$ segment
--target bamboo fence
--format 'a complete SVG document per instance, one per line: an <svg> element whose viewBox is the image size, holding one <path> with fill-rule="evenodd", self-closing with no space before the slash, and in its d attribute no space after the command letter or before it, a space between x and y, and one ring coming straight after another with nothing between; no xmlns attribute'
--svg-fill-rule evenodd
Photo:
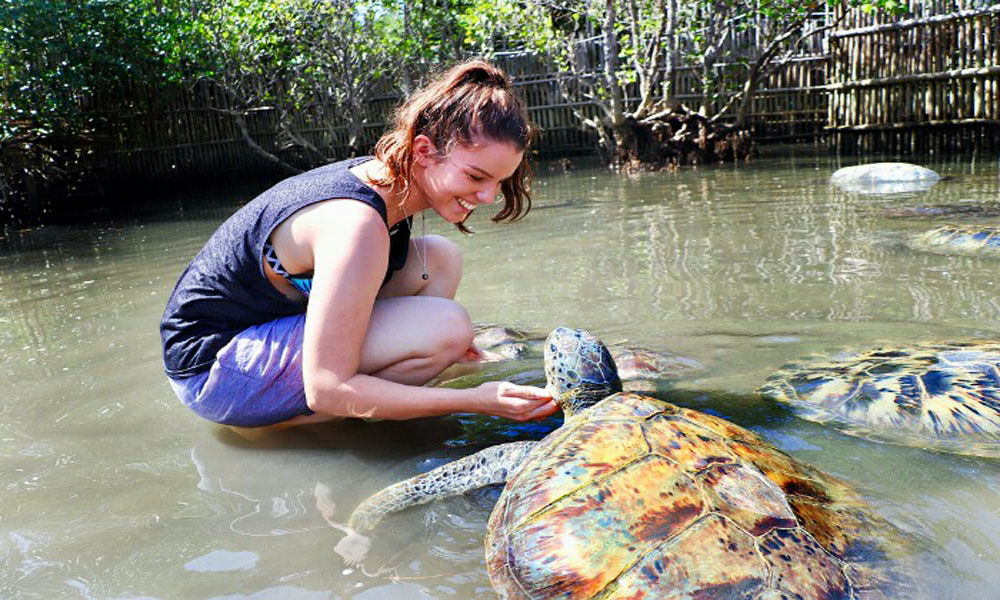
<svg viewBox="0 0 1000 600"><path fill-rule="evenodd" d="M866 152L878 151L894 154L940 154L973 148L992 153L1000 148L1000 5L975 6L979 3L935 2L933 6L911 5L909 18L892 22L880 22L874 17L862 14L848 15L848 27L829 36L830 64L828 129L837 148L858 148ZM952 10L944 14L935 14L934 10Z"/></svg>
<svg viewBox="0 0 1000 600"><path fill-rule="evenodd" d="M911 0L910 12L904 19L881 23L876 16L858 12L816 14L815 28L837 21L841 28L816 37L806 54L785 60L768 76L754 95L747 123L758 143L814 140L827 136L840 150L900 153L941 153L957 148L997 149L1000 126L1000 4ZM225 98L206 83L176 93L151 95L136 88L130 110L107 111L108 133L91 148L98 182L137 181L174 174L183 179L256 176L274 169L242 140ZM582 97L568 102L559 89L566 80L545 57L521 53L501 53L493 60L510 73L543 135L537 150L542 157L594 152L595 134L581 128L577 114L597 115L600 107ZM348 156L346 123L331 127L318 117L320 107L306 107L297 117L300 134L334 159ZM371 148L385 129L391 110L402 98L388 83L365 105L361 146ZM246 115L246 128L255 143L285 157L274 109L261 108ZM700 70L690 65L675 70L674 96L696 108L705 96ZM593 66L593 78L600 70L600 39L594 39L578 48L582 59ZM746 71L736 63L715 65L718 76L739 79ZM94 97L90 106L121 106L121 100ZM724 96L713 103L717 108L727 100ZM753 38L738 42L754 47Z"/></svg>

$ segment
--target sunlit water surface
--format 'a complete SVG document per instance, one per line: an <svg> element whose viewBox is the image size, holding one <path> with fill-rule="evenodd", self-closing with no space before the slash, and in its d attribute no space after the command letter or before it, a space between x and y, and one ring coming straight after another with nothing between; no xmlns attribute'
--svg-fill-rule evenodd
<svg viewBox="0 0 1000 600"><path fill-rule="evenodd" d="M404 599L493 597L484 566L482 542L496 488L418 507L384 521L361 565L348 565L334 549L344 536L338 528L359 500L378 489L511 434L501 422L478 421L472 431L453 418L404 423L340 423L247 439L197 419L174 399L161 372L157 325L166 297L182 269L219 222L255 191L241 190L229 196L182 197L140 217L10 233L0 249L0 468L0 598L169 599ZM917 542L922 573L936 598L1000 598L1000 461L943 454L861 440L803 420L752 393L780 365L805 354L920 340L995 339L1000 335L999 259L931 255L906 248L908 237L956 218L893 216L892 209L916 206L1000 204L997 165L954 161L929 165L952 178L919 195L853 196L828 187L827 178L839 164L806 148L743 165L627 177L594 168L539 177L534 211L518 225L497 226L478 214L473 237L463 237L435 220L426 229L457 239L465 251L467 272L459 296L475 321L514 324L542 332L560 324L587 327L608 341L624 341L680 354L703 364L661 393L666 399L714 412L762 434L782 449L854 483L875 508ZM537 376L537 360L516 368ZM987 217L961 216L960 221L991 222Z"/></svg>

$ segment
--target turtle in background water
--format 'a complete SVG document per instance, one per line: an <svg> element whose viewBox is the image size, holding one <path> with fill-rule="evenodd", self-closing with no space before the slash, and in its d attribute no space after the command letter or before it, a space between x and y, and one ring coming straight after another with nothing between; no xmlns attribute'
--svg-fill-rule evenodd
<svg viewBox="0 0 1000 600"><path fill-rule="evenodd" d="M1000 257L1000 227L996 226L971 225L946 225L929 231L915 238L909 243L910 247L920 250L942 254L961 254Z"/></svg>
<svg viewBox="0 0 1000 600"><path fill-rule="evenodd" d="M905 206L894 206L881 210L882 215L889 218L932 219L970 217L983 218L1000 216L1000 203L994 202L986 203L980 202L972 203L948 204L925 204Z"/></svg>
<svg viewBox="0 0 1000 600"><path fill-rule="evenodd" d="M1000 344L987 342L961 343L930 343L878 348L846 353L835 357L818 356L785 365L770 377L757 393L789 404L805 419L834 424L848 433L879 440L958 453L1000 458Z"/></svg>
<svg viewBox="0 0 1000 600"><path fill-rule="evenodd" d="M725 420L640 395L623 392L610 351L587 332L558 328L546 340L545 369L550 389L566 416L565 424L538 442L520 441L491 447L385 489L364 501L350 517L349 526L359 532L370 530L386 513L496 483L507 482L489 521L485 543L488 574L501 599L623 599L696 598L774 600L781 598L820 599L873 599L912 598L914 587L907 569L897 560L905 545L896 531L873 513L845 483L785 455L754 434Z"/></svg>

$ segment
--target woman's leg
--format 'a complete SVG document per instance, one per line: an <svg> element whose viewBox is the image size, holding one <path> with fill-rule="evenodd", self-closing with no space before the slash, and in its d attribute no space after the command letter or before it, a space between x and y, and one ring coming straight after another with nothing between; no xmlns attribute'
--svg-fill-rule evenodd
<svg viewBox="0 0 1000 600"><path fill-rule="evenodd" d="M240 427L260 427L268 424L295 425L321 422L337 418L330 415L312 414L280 418L279 415L305 411L301 361L303 315L281 319L245 330L220 352L203 389L196 394L180 395L187 405L209 420ZM473 329L465 310L453 300L434 297L413 296L376 300L362 350L359 372L408 385L422 385L462 358L472 343Z"/></svg>
<svg viewBox="0 0 1000 600"><path fill-rule="evenodd" d="M410 248L405 266L394 274L388 283L380 291L379 298L386 298L408 296L434 296L442 298L454 298L462 275L462 258L460 248L453 242L439 235L429 235L411 240ZM426 280L422 278L425 267L428 276Z"/></svg>
<svg viewBox="0 0 1000 600"><path fill-rule="evenodd" d="M394 274L381 291L375 305L362 354L361 372L409 385L422 385L451 365L465 357L471 346L473 333L469 317L463 308L453 301L462 275L462 259L460 247L438 234L413 238L405 266Z"/></svg>
<svg viewBox="0 0 1000 600"><path fill-rule="evenodd" d="M422 385L465 356L471 345L474 334L472 325L466 312L462 306L450 299L418 296L377 300L370 321L361 356L360 372L408 385Z"/></svg>
<svg viewBox="0 0 1000 600"><path fill-rule="evenodd" d="M474 332L466 311L456 302L446 298L412 296L380 299L375 304L363 346L359 372L404 384L418 386L427 382L464 357L472 343ZM297 416L278 425L282 426L310 424L339 418L317 412L316 414Z"/></svg>
<svg viewBox="0 0 1000 600"><path fill-rule="evenodd" d="M403 269L397 271L381 291L374 305L362 351L359 372L408 385L422 385L465 356L471 347L474 331L465 309L453 300L461 277L462 265L461 252L457 245L441 236L433 235L414 240ZM314 414L298 416L279 424L285 426L320 422L335 418L328 415ZM429 278L422 278L425 263Z"/></svg>

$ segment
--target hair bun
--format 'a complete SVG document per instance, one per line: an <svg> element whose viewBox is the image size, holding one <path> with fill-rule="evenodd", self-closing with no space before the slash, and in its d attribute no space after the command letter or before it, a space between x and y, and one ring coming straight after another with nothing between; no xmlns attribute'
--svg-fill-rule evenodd
<svg viewBox="0 0 1000 600"><path fill-rule="evenodd" d="M465 69L458 79L458 84L472 83L496 87L506 89L511 86L511 82L507 76L503 71L488 63L483 61L473 61L465 65Z"/></svg>

